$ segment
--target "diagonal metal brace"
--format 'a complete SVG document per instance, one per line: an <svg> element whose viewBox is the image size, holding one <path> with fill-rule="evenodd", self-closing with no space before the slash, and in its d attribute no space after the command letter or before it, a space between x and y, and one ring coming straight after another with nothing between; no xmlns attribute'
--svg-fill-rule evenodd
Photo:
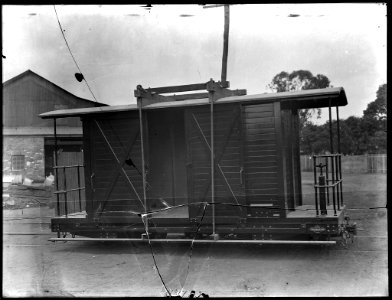
<svg viewBox="0 0 392 300"><path fill-rule="evenodd" d="M116 161L118 167L121 169L122 173L125 177L132 188L138 199L142 205L145 210L145 208L144 203L143 203L138 194L134 186L127 175L118 158L110 144L107 138L99 124L96 120L94 120L97 126L105 140L111 151Z"/></svg>
<svg viewBox="0 0 392 300"><path fill-rule="evenodd" d="M240 205L238 200L233 191L219 163L216 164L223 177L228 188L233 197L238 205ZM194 120L205 142L205 144L208 148L210 152L211 150L211 149L206 137L200 126L200 125L196 118L194 114L192 114ZM243 209L239 206L238 206L241 211ZM215 158L215 153L214 156Z"/></svg>

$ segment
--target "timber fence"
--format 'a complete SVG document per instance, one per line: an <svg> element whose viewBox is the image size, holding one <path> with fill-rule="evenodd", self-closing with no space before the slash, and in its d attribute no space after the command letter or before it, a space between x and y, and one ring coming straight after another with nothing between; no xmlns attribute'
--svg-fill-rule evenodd
<svg viewBox="0 0 392 300"><path fill-rule="evenodd" d="M387 173L387 154L369 154L367 155L352 155L342 156L342 173ZM313 160L311 155L301 155L301 171L309 172L313 172Z"/></svg>

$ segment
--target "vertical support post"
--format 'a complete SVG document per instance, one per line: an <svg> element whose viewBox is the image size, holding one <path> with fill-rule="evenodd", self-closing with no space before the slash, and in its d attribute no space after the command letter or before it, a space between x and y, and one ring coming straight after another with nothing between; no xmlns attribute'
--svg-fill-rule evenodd
<svg viewBox="0 0 392 300"><path fill-rule="evenodd" d="M331 101L329 98L329 123L330 139L330 151L332 155L334 152L333 139L332 122L332 118L331 105Z"/></svg>
<svg viewBox="0 0 392 300"><path fill-rule="evenodd" d="M337 128L338 146L338 150L339 156L338 160L339 176L339 180L342 180L341 164L341 157L340 132L339 113L339 109L337 104L336 108L337 122ZM341 181L339 185L339 189L341 205L343 206L343 198L342 185L342 181Z"/></svg>
<svg viewBox="0 0 392 300"><path fill-rule="evenodd" d="M211 136L210 134L211 142L210 140L211 148L211 194L212 198L211 200L213 204L212 206L213 230L213 235L215 235L215 204L214 206L215 200L215 183L214 176L215 178L214 171L215 167L214 156L214 113L213 96L213 92L209 92L210 104L210 121L211 129L210 127Z"/></svg>
<svg viewBox="0 0 392 300"><path fill-rule="evenodd" d="M342 175L341 164L342 166L341 159L341 155L339 155L339 173L340 177L339 177L341 181L340 184L340 190L341 204L343 207L343 194L342 179Z"/></svg>
<svg viewBox="0 0 392 300"><path fill-rule="evenodd" d="M145 213L147 213L147 209L146 190L146 186L145 167L144 146L143 129L142 108L142 97L138 97L137 99L139 112L139 124L140 128L141 146L142 169L142 175L143 193L143 197L144 203ZM148 231L148 217L146 214L145 221L145 227L147 233Z"/></svg>
<svg viewBox="0 0 392 300"><path fill-rule="evenodd" d="M334 154L333 140L332 121L331 103L331 99L329 99L329 120L330 140L330 146L331 158L331 162L332 184L336 183L335 182L335 175L334 164L334 160L332 155ZM334 212L334 216L336 216L337 215L336 210L335 188L335 187L333 184L332 188L333 204Z"/></svg>
<svg viewBox="0 0 392 300"><path fill-rule="evenodd" d="M339 155L337 154L333 157L334 161L335 169L335 174L336 182L339 182L339 172L338 159ZM338 183L336 186L336 190L337 202L338 210L340 210L340 183Z"/></svg>
<svg viewBox="0 0 392 300"><path fill-rule="evenodd" d="M328 156L325 157L326 173L326 181L327 185L329 185L329 181L330 183L328 172L329 174L328 166L329 160ZM329 193L329 188L326 189L327 195L327 204L328 206L330 202Z"/></svg>
<svg viewBox="0 0 392 300"><path fill-rule="evenodd" d="M212 237L217 238L215 226L215 204L214 206L215 200L215 178L214 172L215 168L214 153L214 90L214 81L211 79L207 84L207 89L209 93L210 109L210 138L211 160L211 191L212 213Z"/></svg>
<svg viewBox="0 0 392 300"><path fill-rule="evenodd" d="M63 182L64 193L65 209L65 217L67 218L68 213L67 200L67 196L66 179L66 168L64 165L63 170L63 177L64 175Z"/></svg>
<svg viewBox="0 0 392 300"><path fill-rule="evenodd" d="M325 187L326 184L326 179L325 175L322 174L322 166L320 166L320 170L319 181L318 183L320 187L319 186L320 200L320 209L321 215L327 215L326 198L326 189L327 189L328 191L328 187L327 188ZM324 187L322 187L323 185ZM328 182L327 184L328 185Z"/></svg>
<svg viewBox="0 0 392 300"><path fill-rule="evenodd" d="M79 207L81 213L82 211L82 206L81 201L82 201L81 197L81 193L80 178L80 166L78 163L77 167L78 183L78 187L79 203Z"/></svg>
<svg viewBox="0 0 392 300"><path fill-rule="evenodd" d="M54 170L56 182L56 191L58 191L58 173L57 166L58 162L57 157L58 152L57 137L57 133L56 118L54 118L54 137L55 141L54 160ZM57 207L57 215L60 216L60 197L58 193L56 193Z"/></svg>
<svg viewBox="0 0 392 300"><path fill-rule="evenodd" d="M336 106L336 110L337 122L337 151L340 155L341 152L340 137L340 133L339 116L339 111L338 106Z"/></svg>
<svg viewBox="0 0 392 300"><path fill-rule="evenodd" d="M315 203L316 213L317 217L319 215L318 204L318 199L317 186L316 188L317 183L316 168L316 156L313 156L313 163L314 177L314 181L315 197Z"/></svg>

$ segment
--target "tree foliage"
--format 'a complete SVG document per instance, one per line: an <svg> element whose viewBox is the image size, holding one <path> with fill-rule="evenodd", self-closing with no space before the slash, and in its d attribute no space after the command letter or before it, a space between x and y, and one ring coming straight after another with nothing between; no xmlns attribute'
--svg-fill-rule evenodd
<svg viewBox="0 0 392 300"><path fill-rule="evenodd" d="M318 73L315 77L309 70L297 70L290 73L283 71L278 74L274 76L271 82L268 86L272 91L277 92L284 92L304 90L314 89L318 89L330 87L330 81L327 76ZM317 111L317 117L320 117L321 113L321 109L303 109L299 111L300 121L300 129L310 122L309 121L312 115Z"/></svg>
<svg viewBox="0 0 392 300"><path fill-rule="evenodd" d="M384 85L379 86L376 96L377 94L376 99L368 104L367 109L363 111L363 113L364 117L368 117L381 121L386 120L387 116L387 84L382 84Z"/></svg>
<svg viewBox="0 0 392 300"><path fill-rule="evenodd" d="M387 148L386 129L387 114L386 107L386 84L380 86L377 92L377 99L369 103L367 108L363 113L362 117L351 116L346 119L339 120L341 149L341 153L358 155L368 153L386 153ZM325 124L321 125L308 124L303 128L301 136L301 151L305 154L320 154L330 150L329 125L329 120ZM334 139L334 150L337 151L337 122L333 119L332 124Z"/></svg>
<svg viewBox="0 0 392 300"><path fill-rule="evenodd" d="M272 82L267 86L272 90L276 92L283 92L304 90L324 88L330 87L330 81L327 76L319 74L315 76L309 71L305 70L298 70L290 73L283 71L273 77Z"/></svg>

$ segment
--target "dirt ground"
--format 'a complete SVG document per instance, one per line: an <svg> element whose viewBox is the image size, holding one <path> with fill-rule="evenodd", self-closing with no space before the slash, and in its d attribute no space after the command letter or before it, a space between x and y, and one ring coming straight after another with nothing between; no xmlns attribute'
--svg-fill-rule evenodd
<svg viewBox="0 0 392 300"><path fill-rule="evenodd" d="M358 175L344 174L344 202L349 208L349 214L358 227L358 233L353 243L346 248L340 245L332 246L256 245L207 245L195 244L188 270L189 244L152 244L158 267L166 286L174 296L182 287L186 298L193 289L198 296L202 291L212 297L301 296L388 296L388 255L386 197L386 174L364 174ZM147 244L124 242L101 243L97 242L49 242L48 238L56 236L49 229L50 217L54 215L54 211L45 206L13 210L3 210L3 296L13 297L40 296L90 297L111 296L165 296L165 290L155 268L150 250ZM304 202L312 203L312 173L302 173Z"/></svg>

